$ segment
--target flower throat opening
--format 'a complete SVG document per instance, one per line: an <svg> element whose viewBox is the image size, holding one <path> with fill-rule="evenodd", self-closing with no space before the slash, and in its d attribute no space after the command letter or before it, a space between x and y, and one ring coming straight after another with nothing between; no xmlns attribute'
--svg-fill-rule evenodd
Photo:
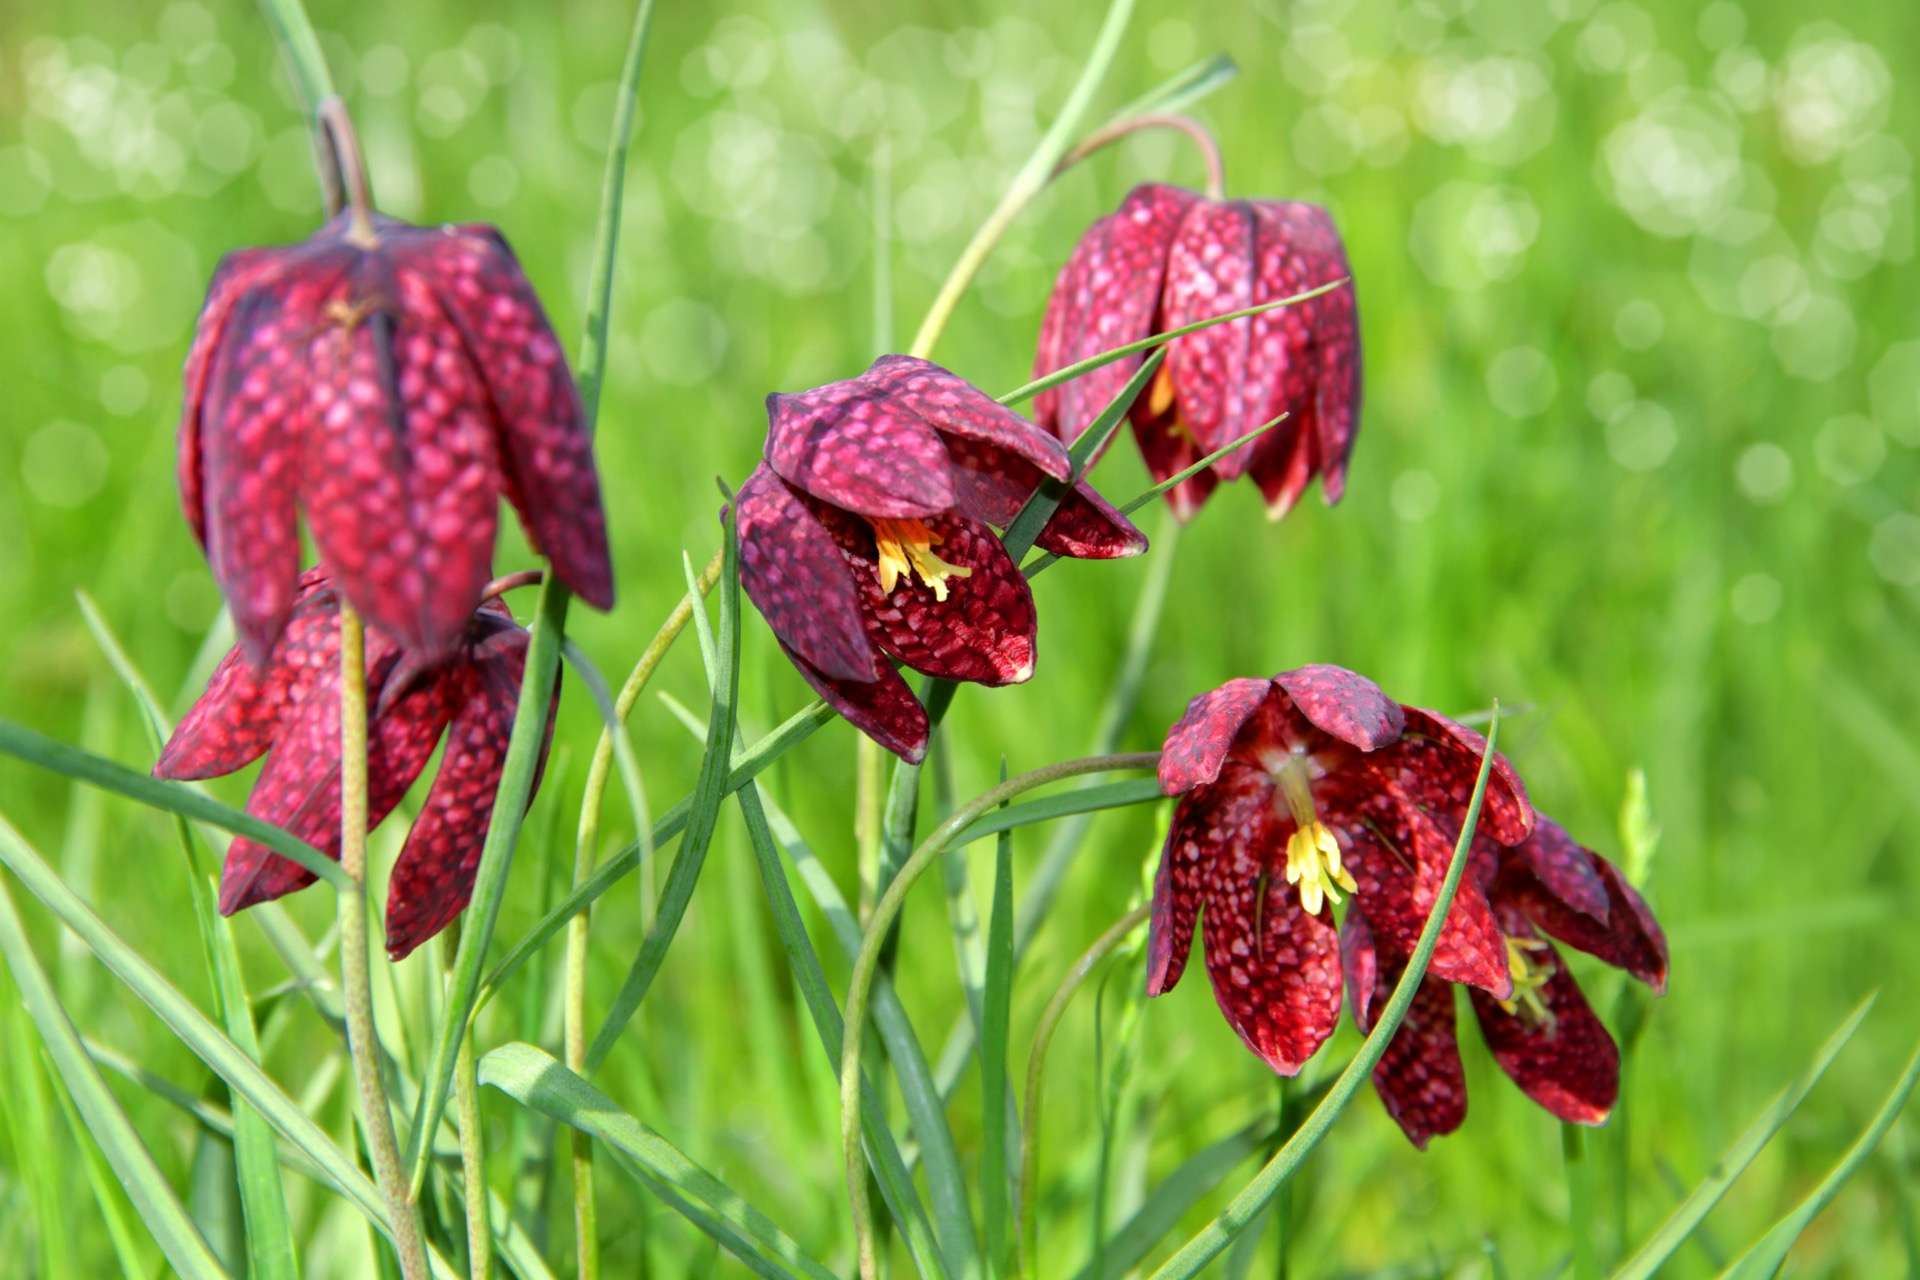
<svg viewBox="0 0 1920 1280"><path fill-rule="evenodd" d="M1340 889L1350 894L1357 891L1356 883L1343 865L1341 848L1334 832L1318 819L1311 793L1307 762L1303 756L1290 755L1273 773L1295 822L1295 831L1289 836L1286 853L1286 877L1288 884L1298 886L1302 906L1309 914L1318 914L1325 902L1340 903Z"/></svg>
<svg viewBox="0 0 1920 1280"><path fill-rule="evenodd" d="M946 562L932 551L944 538L917 519L871 518L870 523L873 529L877 553L875 572L883 592L890 594L900 580L917 574L933 591L936 601L945 602L949 593L948 578L970 578L973 569Z"/></svg>

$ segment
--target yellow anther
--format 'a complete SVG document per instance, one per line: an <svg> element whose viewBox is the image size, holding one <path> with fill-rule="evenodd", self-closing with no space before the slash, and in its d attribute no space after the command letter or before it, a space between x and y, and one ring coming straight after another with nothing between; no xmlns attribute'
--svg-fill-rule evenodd
<svg viewBox="0 0 1920 1280"><path fill-rule="evenodd" d="M1318 914L1325 902L1341 903L1340 890L1355 893L1358 886L1343 865L1341 849L1335 832L1318 820L1311 793L1307 762L1300 756L1289 756L1274 773L1296 825L1287 845L1286 883L1298 886L1302 907L1310 914Z"/></svg>
<svg viewBox="0 0 1920 1280"><path fill-rule="evenodd" d="M890 594L901 579L916 574L932 589L937 601L945 601L948 594L947 579L971 577L972 568L949 564L930 550L944 539L919 520L876 518L872 519L877 553L875 572L883 591Z"/></svg>
<svg viewBox="0 0 1920 1280"><path fill-rule="evenodd" d="M1177 414L1172 412L1176 407L1176 391L1169 365L1163 364L1148 387L1146 394L1146 409L1149 416L1156 420L1166 420L1166 429L1171 435L1183 438L1198 446L1199 442L1192 430Z"/></svg>
<svg viewBox="0 0 1920 1280"><path fill-rule="evenodd" d="M1499 1002L1503 1010L1511 1015L1521 1013L1531 1022L1551 1027L1557 1019L1542 994L1553 976L1553 965L1542 957L1550 953L1549 944L1538 938L1516 938L1509 935L1505 940L1509 973L1512 985L1512 997Z"/></svg>

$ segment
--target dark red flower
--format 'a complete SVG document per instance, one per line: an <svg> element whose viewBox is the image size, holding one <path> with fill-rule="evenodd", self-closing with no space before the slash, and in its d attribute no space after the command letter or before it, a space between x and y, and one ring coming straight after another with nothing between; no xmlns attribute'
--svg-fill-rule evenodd
<svg viewBox="0 0 1920 1280"><path fill-rule="evenodd" d="M1027 583L990 526L1006 527L1044 479L1069 480L1071 461L1059 442L950 372L921 359L889 354L858 377L796 394L771 394L765 458L737 494L742 584L797 668L824 700L875 741L912 762L924 756L929 730L927 716L892 662L935 677L993 685L1024 682L1034 670L1036 615ZM1145 536L1083 482L1068 490L1035 544L1062 556L1112 559L1145 551Z"/></svg>
<svg viewBox="0 0 1920 1280"><path fill-rule="evenodd" d="M411 787L445 733L441 765L390 876L386 921L388 953L399 960L452 921L467 904L499 782L529 639L497 599L472 612L448 656L426 665L375 631L367 639L369 826L382 822ZM245 805L248 813L284 828L336 859L340 848L340 711L338 599L328 575L316 568L301 576L287 622L264 667L255 668L238 646L227 654L161 754L153 773L161 778L200 779L232 773L266 753L267 760ZM226 915L303 888L316 877L244 836L231 842L224 865L219 906Z"/></svg>
<svg viewBox="0 0 1920 1280"><path fill-rule="evenodd" d="M256 663L265 661L293 607L301 553L294 509L303 509L322 563L357 610L401 645L437 655L458 641L491 573L499 496L505 493L562 583L599 608L611 607L613 591L604 520L590 442L566 359L527 280L499 232L487 226L416 227L378 216L361 232L344 212L299 246L243 249L227 256L213 278L186 363L178 468L183 507L232 610L244 648Z"/></svg>
<svg viewBox="0 0 1920 1280"><path fill-rule="evenodd" d="M1667 980L1668 954L1664 936L1646 903L1611 863L1573 841L1559 825L1542 817L1528 841L1506 849L1476 840L1469 876L1483 887L1505 940L1514 990L1504 999L1478 988L1468 992L1484 1037L1496 1061L1530 1098L1563 1121L1592 1125L1605 1121L1618 1095L1619 1050L1545 934L1621 968L1662 994ZM1418 1148L1461 1125L1468 1105L1455 1031L1454 1001L1448 981L1430 972L1372 1077L1386 1108ZM1356 1022L1364 1032L1371 1026L1376 1003L1387 998L1405 966L1406 952L1378 940L1360 914L1350 914L1342 930L1342 948Z"/></svg>
<svg viewBox="0 0 1920 1280"><path fill-rule="evenodd" d="M1163 480L1285 412L1286 422L1167 492L1175 514L1184 521L1197 511L1217 483L1250 472L1275 519L1285 515L1316 474L1329 505L1339 500L1361 409L1361 364L1355 292L1350 284L1309 301L1207 328L1172 341L1160 372L1129 410L1136 440L1155 479ZM1154 333L1292 296L1351 276L1344 248L1326 210L1310 204L1265 200L1216 201L1172 186L1147 183L1131 191L1117 212L1097 221L1079 241L1057 279L1043 320L1034 369L1037 378ZM1123 388L1145 357L1134 354L1038 395L1035 421L1071 441Z"/></svg>
<svg viewBox="0 0 1920 1280"><path fill-rule="evenodd" d="M1371 680L1339 667L1315 664L1265 679L1237 679L1196 698L1166 737L1158 773L1163 792L1179 796L1155 882L1146 991L1158 996L1178 983L1204 907L1204 951L1217 1003L1250 1048L1281 1074L1293 1075L1335 1028L1341 997L1341 958L1331 906L1351 894L1348 920L1364 917L1377 934L1410 951L1442 885L1486 745L1478 734L1438 714L1393 702ZM1505 937L1481 886L1469 880L1459 888L1430 966L1437 975L1481 988L1500 1000L1512 997ZM1490 846L1518 844L1532 831L1534 815L1522 786L1503 758L1495 756L1479 827Z"/></svg>

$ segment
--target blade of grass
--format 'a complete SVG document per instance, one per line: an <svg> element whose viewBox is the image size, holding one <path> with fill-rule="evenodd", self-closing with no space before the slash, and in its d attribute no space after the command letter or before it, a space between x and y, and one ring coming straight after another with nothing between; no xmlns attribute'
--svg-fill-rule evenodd
<svg viewBox="0 0 1920 1280"><path fill-rule="evenodd" d="M1218 53L1187 68L1114 113L1113 120L1120 120L1139 115L1173 113L1183 111L1201 98L1223 86L1237 76L1240 68L1228 54Z"/></svg>
<svg viewBox="0 0 1920 1280"><path fill-rule="evenodd" d="M1822 1044L1806 1070L1778 1094L1751 1121L1694 1188L1628 1259L1613 1272L1613 1280L1651 1280L1702 1222L1737 1179L1791 1117L1857 1031L1877 999L1877 991L1862 998Z"/></svg>
<svg viewBox="0 0 1920 1280"><path fill-rule="evenodd" d="M1469 860L1467 853L1478 823L1500 726L1499 706L1496 701L1488 727L1485 750L1472 795L1448 869L1407 966L1372 1031L1297 1132L1213 1220L1152 1274L1153 1280L1185 1280L1197 1274L1254 1219L1324 1137L1369 1076L1410 1007L1429 962Z"/></svg>
<svg viewBox="0 0 1920 1280"><path fill-rule="evenodd" d="M1006 1275L1011 1268L1012 1242L1010 1232L1012 1173L1018 1162L1011 1135L1018 1132L1018 1113L1009 1116L1007 1054L1011 1031L1011 991L1014 965L1012 839L1010 830L1001 831L996 842L994 879L987 938L985 988L980 1030L983 1137L981 1172L984 1247L992 1275ZM1007 779L1004 757L1000 769L1002 784Z"/></svg>
<svg viewBox="0 0 1920 1280"><path fill-rule="evenodd" d="M273 1132L264 1119L243 1103L236 1108L233 1153L244 1221L248 1274L256 1280L294 1280L298 1269ZM230 923L218 913L218 886L202 865L191 828L179 814L172 821L187 871L189 894L203 944L203 954L218 1013L230 1039L256 1063L261 1059L260 1045ZM85 591L76 591L76 600L86 623L109 662L141 710L151 746L157 758L171 729L149 686L103 616Z"/></svg>
<svg viewBox="0 0 1920 1280"><path fill-rule="evenodd" d="M589 1073L602 1064L649 989L683 919L705 859L721 805L727 794L730 752L734 738L740 662L738 551L731 507L723 522L724 558L721 578L715 589L719 597L720 615L715 642L716 665L724 677L716 682L712 695L704 757L691 799L686 831L662 894L656 919L588 1051L586 1062ZM705 616L703 609L695 608L696 622Z"/></svg>
<svg viewBox="0 0 1920 1280"><path fill-rule="evenodd" d="M75 1143L81 1151L89 1183L106 1224L108 1237L124 1276L146 1276L150 1269L139 1248L137 1235L122 1208L126 1194L99 1146L93 1139L68 1090L55 1088L55 1096Z"/></svg>
<svg viewBox="0 0 1920 1280"><path fill-rule="evenodd" d="M1778 1273L1792 1247L1812 1221L1827 1207L1847 1182L1873 1152L1903 1108L1920 1078L1920 1045L1917 1046L1884 1102L1865 1130L1818 1186L1722 1273L1722 1280L1769 1280Z"/></svg>
<svg viewBox="0 0 1920 1280"><path fill-rule="evenodd" d="M663 1197L758 1274L776 1277L802 1276L812 1280L834 1280L833 1273L808 1257L774 1223L731 1188L687 1158L669 1142L618 1108L614 1102L539 1048L515 1042L490 1051L479 1062L479 1081L600 1141L666 1193Z"/></svg>
<svg viewBox="0 0 1920 1280"><path fill-rule="evenodd" d="M1562 1121L1561 1130L1564 1169L1569 1199L1568 1224L1572 1262L1571 1269L1574 1280L1598 1280L1601 1271L1596 1249L1593 1168L1588 1156L1585 1130L1581 1127Z"/></svg>
<svg viewBox="0 0 1920 1280"><path fill-rule="evenodd" d="M821 964L803 925L757 786L747 784L735 796L747 828L766 897L792 973L830 1066L840 1061L843 1022ZM946 1272L924 1207L918 1197L870 1078L862 1080L864 1129L868 1153L890 1213L902 1230L914 1260L922 1276L944 1276Z"/></svg>
<svg viewBox="0 0 1920 1280"><path fill-rule="evenodd" d="M227 1276L85 1052L77 1034L34 955L6 887L0 883L0 947L22 1000L57 1071L59 1085L69 1091L75 1106L171 1267L186 1280L218 1280ZM46 1230L61 1229L62 1223L46 1222Z"/></svg>
<svg viewBox="0 0 1920 1280"><path fill-rule="evenodd" d="M124 796L149 807L205 823L254 840L307 869L338 889L349 883L339 866L312 846L280 828L238 810L231 809L182 784L155 779L110 761L48 738L11 721L0 718L0 751L55 773Z"/></svg>

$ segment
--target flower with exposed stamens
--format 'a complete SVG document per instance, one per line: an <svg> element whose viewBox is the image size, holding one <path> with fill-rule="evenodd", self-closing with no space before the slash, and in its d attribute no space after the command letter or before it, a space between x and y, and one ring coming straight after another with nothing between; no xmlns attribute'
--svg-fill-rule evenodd
<svg viewBox="0 0 1920 1280"><path fill-rule="evenodd" d="M1133 432L1154 478L1164 480L1284 413L1286 421L1169 490L1166 497L1180 520L1191 519L1219 481L1251 474L1275 519L1286 513L1317 474L1329 505L1339 500L1360 413L1361 364L1355 295L1351 282L1304 302L1209 327L1171 340L1163 367L1129 410ZM1327 211L1315 205L1275 200L1213 200L1180 188L1150 183L1132 190L1115 213L1099 220L1084 234L1059 274L1045 312L1033 372L1042 377L1105 351L1198 321L1297 295L1350 277L1345 249ZM1136 353L1040 393L1034 404L1035 420L1065 440L1074 439L1137 371L1144 356Z"/></svg>
<svg viewBox="0 0 1920 1280"><path fill-rule="evenodd" d="M582 409L564 353L515 257L497 230L484 226L419 227L349 209L300 245L236 250L215 271L187 360L177 469L184 511L233 613L243 647L254 662L265 662L293 607L301 553L295 510L303 511L321 560L342 593L369 622L405 647L436 656L456 645L491 574L499 499L504 494L520 512L530 540L566 586L600 609L612 606L613 584L598 481Z"/></svg>
<svg viewBox="0 0 1920 1280"><path fill-rule="evenodd" d="M529 637L498 599L489 599L476 611L447 655L428 661L373 632L367 638L369 826L382 822L411 787L444 735L442 763L391 873L386 914L387 947L392 958L400 959L452 921L469 901L518 699ZM286 624L265 665L256 668L238 646L229 652L164 748L153 774L164 779L203 779L236 771L264 754L268 758L245 805L248 813L284 828L336 859L341 837L339 597L325 572L314 568L301 577ZM243 836L228 847L218 906L226 916L312 884L314 874Z"/></svg>
<svg viewBox="0 0 1920 1280"><path fill-rule="evenodd" d="M1529 840L1510 848L1476 840L1468 877L1483 886L1505 938L1513 992L1504 1000L1480 989L1468 992L1482 1033L1497 1063L1531 1099L1560 1119L1589 1126L1605 1122L1618 1095L1619 1051L1546 934L1627 972L1659 994L1665 991L1669 958L1664 934L1642 897L1611 863L1573 841L1561 827L1542 816ZM1454 1000L1448 980L1429 972L1372 1078L1389 1113L1417 1147L1460 1127L1466 1115L1467 1093L1455 1031ZM1365 1032L1407 962L1404 946L1385 943L1355 914L1343 925L1342 952L1356 1022Z"/></svg>
<svg viewBox="0 0 1920 1280"><path fill-rule="evenodd" d="M1317 664L1263 679L1236 679L1195 699L1166 737L1159 772L1163 792L1179 797L1155 881L1147 983L1149 996L1169 991L1182 975L1197 923L1203 923L1206 964L1221 1012L1253 1051L1280 1073L1293 1075L1334 1029L1340 1005L1341 962L1332 906L1345 903L1348 921L1363 918L1410 951L1438 894L1486 745L1478 734L1434 713L1389 700L1371 680L1338 667ZM1471 880L1460 886L1431 962L1435 973L1481 988L1497 1000L1514 1000L1505 939L1482 889ZM1502 757L1495 756L1479 829L1490 846L1518 843L1530 832L1534 817L1522 786Z"/></svg>
<svg viewBox="0 0 1920 1280"><path fill-rule="evenodd" d="M797 668L827 702L874 740L911 762L923 757L929 720L892 662L935 677L997 686L1025 681L1035 666L1036 615L1028 585L992 530L1006 527L1043 482L1072 480L1071 460L1058 441L950 372L923 360L890 354L857 377L797 394L769 396L765 458L737 494L742 585ZM1067 487L1035 545L1061 556L1098 559L1137 555L1148 545L1137 529L1084 482Z"/></svg>

